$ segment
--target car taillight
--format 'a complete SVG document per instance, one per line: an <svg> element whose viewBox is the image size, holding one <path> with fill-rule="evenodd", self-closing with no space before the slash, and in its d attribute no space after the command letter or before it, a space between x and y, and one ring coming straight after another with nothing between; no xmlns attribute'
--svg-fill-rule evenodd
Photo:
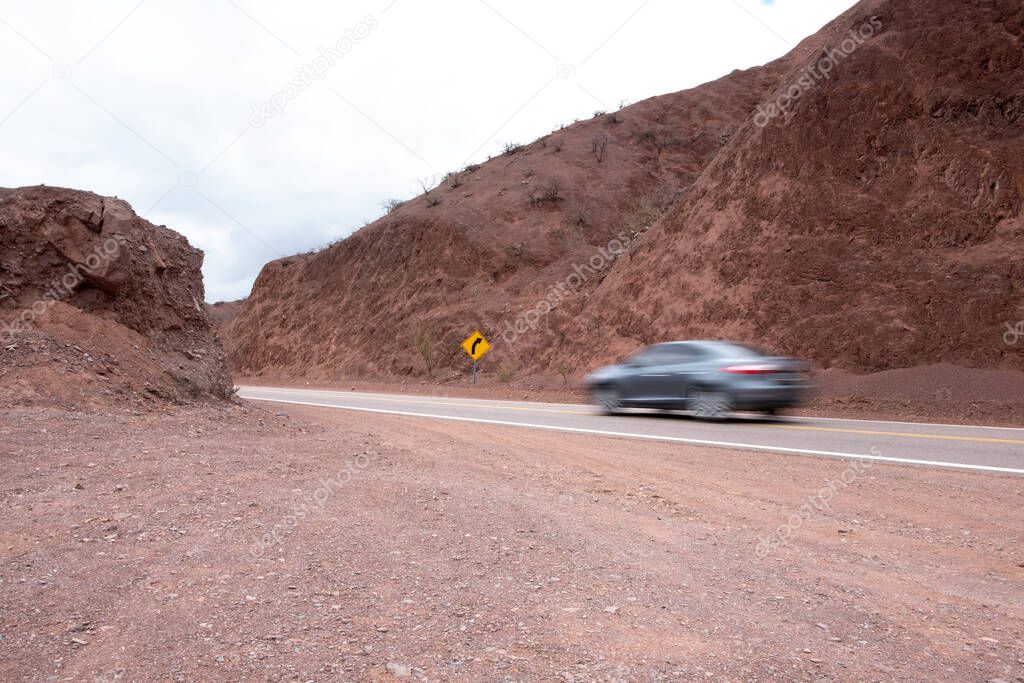
<svg viewBox="0 0 1024 683"><path fill-rule="evenodd" d="M727 366L721 371L732 374L753 375L772 374L786 371L777 365L767 364L743 364L739 365Z"/></svg>

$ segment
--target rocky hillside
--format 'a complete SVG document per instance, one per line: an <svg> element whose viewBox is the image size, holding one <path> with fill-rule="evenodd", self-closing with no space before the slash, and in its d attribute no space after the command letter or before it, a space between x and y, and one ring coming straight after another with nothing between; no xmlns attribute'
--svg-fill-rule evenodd
<svg viewBox="0 0 1024 683"><path fill-rule="evenodd" d="M242 374L316 377L423 374L428 367L463 370L467 363L457 343L477 326L496 344L485 369L524 374L558 371L578 373L653 340L694 337L731 337L763 344L831 366L868 371L941 362L978 367L1024 367L1020 351L1001 342L1005 324L1022 316L1024 229L1021 214L1024 166L1018 149L1024 127L1023 7L1014 0L995 0L978 5L944 0L865 0L776 62L566 127L476 167L470 167L323 252L277 260L264 268L240 314L223 329L231 363Z"/></svg>
<svg viewBox="0 0 1024 683"><path fill-rule="evenodd" d="M1024 154L1024 6L1019 2L903 2L866 2L823 31L825 43L842 50L852 32L866 36L848 56L839 58L828 79L805 88L799 79L823 63L822 52L808 53L702 174L695 185L588 301L574 328L618 345L671 337L730 336L759 342L830 365L859 370L874 370L942 362L981 368L1024 368L1023 343L1013 347L1002 342L1007 323L1024 318ZM771 105L785 104L791 86L802 94L773 119L766 113Z"/></svg>
<svg viewBox="0 0 1024 683"><path fill-rule="evenodd" d="M687 92L657 98L561 128L531 144L510 147L502 156L455 172L428 193L398 206L383 218L321 252L273 261L264 268L240 314L222 330L233 368L244 375L269 374L316 377L425 373L427 364L416 343L429 350L431 366L464 369L465 357L457 344L477 326L500 340L504 324L513 324L517 313L548 297L555 286L562 294L558 313L578 305L611 269L611 257L600 268L565 283L575 264L586 263L603 249L622 252L612 240L634 245L650 226L682 197L775 82L768 69L743 72ZM529 335L518 335L517 348L541 354L550 341L546 327L537 322ZM488 361L510 356L499 340Z"/></svg>
<svg viewBox="0 0 1024 683"><path fill-rule="evenodd" d="M80 191L42 186L0 190L0 401L6 403L59 402L71 405L108 405L113 400L183 400L207 396L225 398L232 393L224 356L203 307L202 252L190 246L184 237L164 227L153 226L137 216L125 201Z"/></svg>

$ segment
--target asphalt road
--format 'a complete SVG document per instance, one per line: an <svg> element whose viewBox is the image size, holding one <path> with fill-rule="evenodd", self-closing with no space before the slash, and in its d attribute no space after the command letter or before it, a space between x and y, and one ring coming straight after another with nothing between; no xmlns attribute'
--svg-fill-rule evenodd
<svg viewBox="0 0 1024 683"><path fill-rule="evenodd" d="M1024 475L1024 429L1013 428L795 417L776 419L741 416L725 422L701 422L681 414L634 411L624 415L607 416L590 406L441 397L245 386L239 388L238 395L248 400L316 406L408 416L411 428L420 419L441 419L603 436L766 451L796 455L870 459L874 461Z"/></svg>

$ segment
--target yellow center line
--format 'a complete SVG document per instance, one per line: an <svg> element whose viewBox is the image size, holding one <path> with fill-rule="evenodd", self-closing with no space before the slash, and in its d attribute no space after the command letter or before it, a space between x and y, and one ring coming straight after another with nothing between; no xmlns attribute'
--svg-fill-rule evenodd
<svg viewBox="0 0 1024 683"><path fill-rule="evenodd" d="M747 428L767 428L857 434L879 436L954 441L1024 445L1024 440L984 437L933 434L910 432L890 432L890 431L793 425L765 424L747 423ZM341 399L350 398L356 401L374 401L482 409L492 409L544 413L583 415L592 414L592 409L588 407L578 410L551 409L543 408L482 403L471 403L448 401L440 401L430 396L424 396L419 399L409 399L360 395L355 396L311 390L297 390L304 392L317 393Z"/></svg>
<svg viewBox="0 0 1024 683"><path fill-rule="evenodd" d="M905 432L894 432L874 430L806 426L800 425L770 425L752 425L754 426L784 429L831 432L861 434L898 437L943 440L1024 445L1024 440L1019 440L998 438L932 434Z"/></svg>

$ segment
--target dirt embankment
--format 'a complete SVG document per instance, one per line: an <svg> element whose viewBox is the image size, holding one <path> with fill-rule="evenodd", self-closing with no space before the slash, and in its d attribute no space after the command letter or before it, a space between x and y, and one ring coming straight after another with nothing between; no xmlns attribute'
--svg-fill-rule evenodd
<svg viewBox="0 0 1024 683"><path fill-rule="evenodd" d="M232 392L224 355L203 306L202 252L190 246L184 237L164 227L155 226L138 217L125 201L81 191L41 186L0 191L0 402L22 404L47 403L100 407L121 401L182 400L210 396L224 399Z"/></svg>
<svg viewBox="0 0 1024 683"><path fill-rule="evenodd" d="M1018 149L1024 130L1024 8L1014 0L998 0L979 7L951 0L867 0L853 8L776 62L686 91L653 99L571 126L467 170L323 252L275 261L265 267L240 315L224 328L231 363L239 374L337 379L426 375L428 362L448 374L466 368L458 343L477 326L496 342L486 371L516 376L568 373L576 377L645 343L674 338L719 337L745 339L831 367L860 372L942 363L1012 371L1024 370L1024 343L1004 344L1006 328L1024 316L1024 218L1024 163Z"/></svg>

